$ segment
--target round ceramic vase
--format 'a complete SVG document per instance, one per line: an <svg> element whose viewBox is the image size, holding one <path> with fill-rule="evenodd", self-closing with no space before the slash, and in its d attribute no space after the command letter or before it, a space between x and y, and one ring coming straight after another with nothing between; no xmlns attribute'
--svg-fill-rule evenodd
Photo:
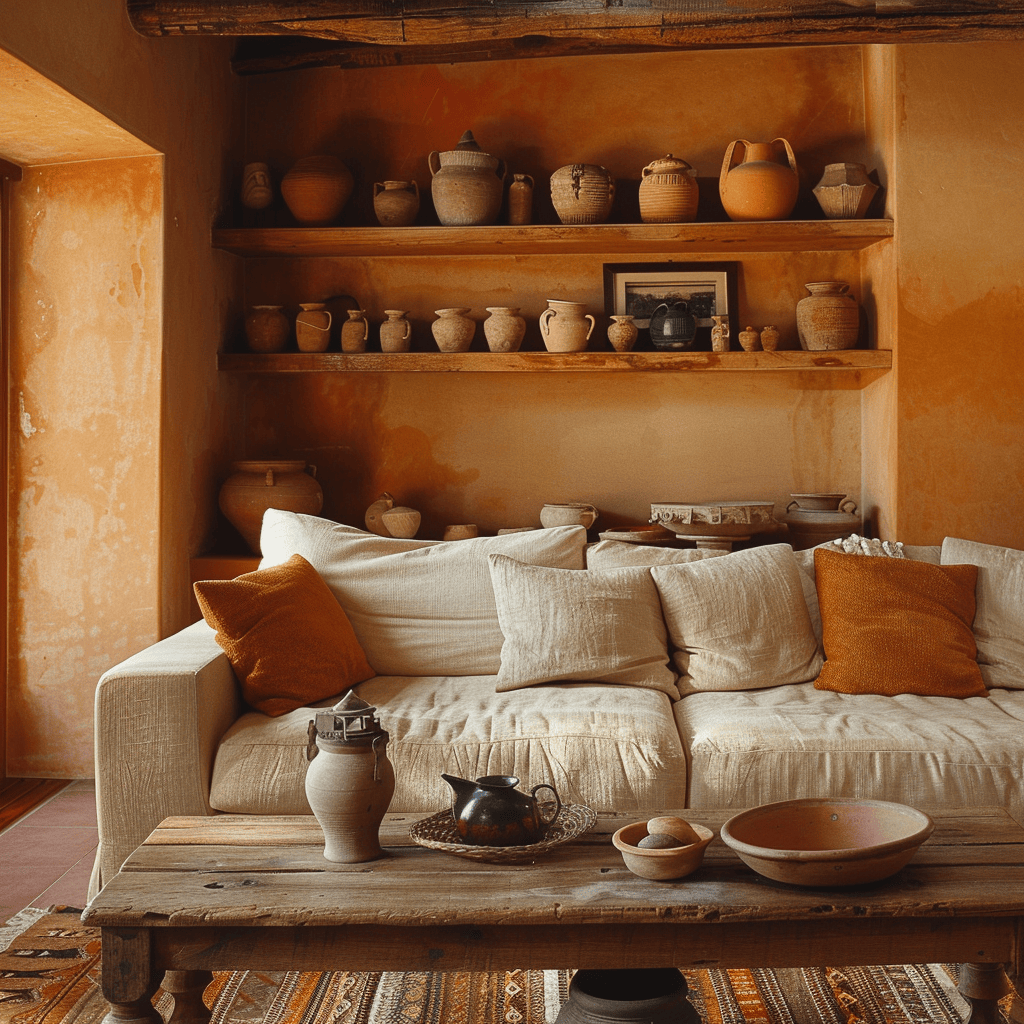
<svg viewBox="0 0 1024 1024"><path fill-rule="evenodd" d="M249 349L258 353L272 353L284 350L287 344L290 332L289 323L280 306L272 305L254 305L245 320L245 332Z"/></svg>
<svg viewBox="0 0 1024 1024"><path fill-rule="evenodd" d="M641 219L644 223L683 223L695 220L697 213L699 189L696 179L696 170L685 161L669 154L665 157L654 161L643 168L639 191L639 200Z"/></svg>
<svg viewBox="0 0 1024 1024"><path fill-rule="evenodd" d="M300 303L300 312L296 319L295 329L297 346L300 352L317 353L326 351L329 345L332 316L323 303Z"/></svg>
<svg viewBox="0 0 1024 1024"><path fill-rule="evenodd" d="M607 337L615 352L628 352L633 348L638 336L638 331L632 315L612 315L610 318L612 322L607 329Z"/></svg>
<svg viewBox="0 0 1024 1024"><path fill-rule="evenodd" d="M855 299L848 294L849 284L837 281L806 283L805 287L811 294L797 303L796 314L798 336L802 348L809 351L845 350L855 347L859 338L860 308Z"/></svg>
<svg viewBox="0 0 1024 1024"><path fill-rule="evenodd" d="M441 224L447 226L470 226L491 225L496 223L501 209L504 191L505 165L503 160L481 151L471 131L466 131L453 151L431 152L428 157L428 166L432 176L431 193L436 213Z"/></svg>
<svg viewBox="0 0 1024 1024"><path fill-rule="evenodd" d="M772 325L763 327L760 333L760 338L761 346L764 351L776 351L778 347L780 339L780 333L777 328Z"/></svg>
<svg viewBox="0 0 1024 1024"><path fill-rule="evenodd" d="M601 165L573 164L561 167L552 174L550 182L552 204L562 224L571 225L606 223L611 212L615 194L615 181L609 171Z"/></svg>
<svg viewBox="0 0 1024 1024"><path fill-rule="evenodd" d="M720 174L720 195L725 212L733 221L762 220L780 220L789 217L797 201L799 190L799 177L795 156L789 142L780 138L768 143L751 143L744 140L736 140L727 147Z"/></svg>
<svg viewBox="0 0 1024 1024"><path fill-rule="evenodd" d="M319 155L300 159L283 178L280 187L285 202L297 222L305 226L325 226L333 222L341 213L353 190L353 177L346 165L337 156Z"/></svg>
<svg viewBox="0 0 1024 1024"><path fill-rule="evenodd" d="M469 350L475 334L476 322L466 315L471 311L468 307L459 307L435 310L438 319L431 324L432 333L439 350L446 353L461 353Z"/></svg>
<svg viewBox="0 0 1024 1024"><path fill-rule="evenodd" d="M760 334L756 328L752 327L748 327L739 333L739 340L741 347L744 351L751 352L756 351L761 348L760 338Z"/></svg>
<svg viewBox="0 0 1024 1024"><path fill-rule="evenodd" d="M417 181L397 181L389 180L381 183L375 183L373 187L373 202L375 215L380 225L385 227L408 226L414 223L420 207L420 195Z"/></svg>
<svg viewBox="0 0 1024 1024"><path fill-rule="evenodd" d="M595 325L595 318L591 315L585 314L586 304L570 301L548 299L548 307L539 318L540 331L546 348L549 352L560 353L576 352L585 350Z"/></svg>
<svg viewBox="0 0 1024 1024"><path fill-rule="evenodd" d="M519 315L519 307L485 307L490 316L483 323L484 335L491 352L515 352L519 350L525 333L525 319Z"/></svg>

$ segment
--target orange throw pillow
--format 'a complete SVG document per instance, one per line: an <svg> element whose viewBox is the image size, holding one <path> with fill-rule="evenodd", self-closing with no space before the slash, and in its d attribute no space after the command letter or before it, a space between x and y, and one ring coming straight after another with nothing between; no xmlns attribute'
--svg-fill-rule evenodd
<svg viewBox="0 0 1024 1024"><path fill-rule="evenodd" d="M855 694L948 696L959 698L988 695L976 659L977 651L972 629L975 612L976 565L937 565L905 559L879 558L835 552L818 548L814 556L825 663L815 683L816 689Z"/></svg>
<svg viewBox="0 0 1024 1024"><path fill-rule="evenodd" d="M325 582L307 560L297 553L283 564L244 574L233 580L195 582L194 591L206 622L217 631L216 640L225 652L241 684L244 699L249 705L271 717L338 695L354 685L375 675L344 611Z"/></svg>

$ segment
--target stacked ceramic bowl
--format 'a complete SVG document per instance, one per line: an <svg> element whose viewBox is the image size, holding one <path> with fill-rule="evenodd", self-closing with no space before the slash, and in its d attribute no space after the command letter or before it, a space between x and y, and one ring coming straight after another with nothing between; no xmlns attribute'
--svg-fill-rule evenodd
<svg viewBox="0 0 1024 1024"><path fill-rule="evenodd" d="M791 544L795 550L804 550L832 540L848 537L852 534L862 532L862 520L857 511L857 504L842 493L794 493L782 519L788 526Z"/></svg>

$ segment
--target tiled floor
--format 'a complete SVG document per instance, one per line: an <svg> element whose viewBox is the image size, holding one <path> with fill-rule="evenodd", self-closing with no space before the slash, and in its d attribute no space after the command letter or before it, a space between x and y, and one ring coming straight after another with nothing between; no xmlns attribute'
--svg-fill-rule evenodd
<svg viewBox="0 0 1024 1024"><path fill-rule="evenodd" d="M93 860L98 843L94 785L92 780L79 780L72 783L48 801L21 818L0 835L0 923L6 922L12 915L29 906L44 908L59 904L84 908Z"/></svg>

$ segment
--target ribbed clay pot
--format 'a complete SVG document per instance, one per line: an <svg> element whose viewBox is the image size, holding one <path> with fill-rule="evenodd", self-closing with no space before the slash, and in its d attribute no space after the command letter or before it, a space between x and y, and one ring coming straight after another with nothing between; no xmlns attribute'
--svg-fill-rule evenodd
<svg viewBox="0 0 1024 1024"><path fill-rule="evenodd" d="M612 322L607 329L607 337L614 350L618 352L628 352L633 348L638 336L638 330L633 315L612 315L610 318Z"/></svg>
<svg viewBox="0 0 1024 1024"><path fill-rule="evenodd" d="M490 316L483 323L484 333L490 352L515 352L519 350L525 333L525 319L519 315L519 307L485 307Z"/></svg>
<svg viewBox="0 0 1024 1024"><path fill-rule="evenodd" d="M584 312L586 308L585 304L571 301L549 299L547 309L540 315L539 322L541 333L546 349L550 352L559 353L576 352L585 350L595 325L595 317Z"/></svg>
<svg viewBox="0 0 1024 1024"><path fill-rule="evenodd" d="M221 485L218 502L220 509L228 520L241 534L253 553L261 555L260 536L264 512L270 508L317 516L322 509L323 499L322 489L315 479L315 468L302 461L290 460L246 460L231 463L232 474Z"/></svg>
<svg viewBox="0 0 1024 1024"><path fill-rule="evenodd" d="M508 224L513 225L529 225L532 221L532 208L534 185L534 180L531 175L523 173L515 173L509 187L508 198Z"/></svg>
<svg viewBox="0 0 1024 1024"><path fill-rule="evenodd" d="M446 353L461 353L469 350L475 333L476 321L465 315L471 310L467 307L441 309L434 311L439 319L433 322L431 326L432 333L439 350Z"/></svg>
<svg viewBox="0 0 1024 1024"><path fill-rule="evenodd" d="M826 165L822 178L812 191L828 219L862 219L880 187L870 180L865 165L860 163L833 163Z"/></svg>
<svg viewBox="0 0 1024 1024"><path fill-rule="evenodd" d="M373 187L373 202L375 214L380 225L385 227L408 226L414 223L420 207L420 195L417 181L397 181L389 180L381 183L375 183Z"/></svg>
<svg viewBox="0 0 1024 1024"><path fill-rule="evenodd" d="M751 143L744 140L736 140L727 147L720 174L720 196L726 213L733 221L762 220L781 220L789 217L797 201L799 190L799 179L796 159L790 144L780 137L769 143Z"/></svg>
<svg viewBox="0 0 1024 1024"><path fill-rule="evenodd" d="M562 224L572 225L605 223L610 215L615 195L615 180L607 169L600 165L582 164L573 164L561 167L552 174L550 181L552 203Z"/></svg>
<svg viewBox="0 0 1024 1024"><path fill-rule="evenodd" d="M328 225L340 215L353 190L353 177L346 165L337 157L328 155L309 156L298 161L283 178L280 186L282 196L295 219L302 225L315 226Z"/></svg>
<svg viewBox="0 0 1024 1024"><path fill-rule="evenodd" d="M348 319L341 326L340 332L342 353L359 353L366 352L369 326L368 322L365 318L365 310L357 309L346 310Z"/></svg>
<svg viewBox="0 0 1024 1024"><path fill-rule="evenodd" d="M471 131L466 131L453 151L431 152L428 157L428 166L432 174L431 193L436 213L441 224L447 226L469 226L492 225L497 222L503 200L505 165L503 160L481 151Z"/></svg>
<svg viewBox="0 0 1024 1024"><path fill-rule="evenodd" d="M403 353L410 351L411 323L406 319L407 311L397 310L384 310L387 320L380 325L379 333L382 353Z"/></svg>
<svg viewBox="0 0 1024 1024"><path fill-rule="evenodd" d="M695 179L696 171L686 161L669 154L665 157L654 161L643 168L639 191L639 200L641 219L644 223L683 223L695 220L698 206L699 188Z"/></svg>
<svg viewBox="0 0 1024 1024"><path fill-rule="evenodd" d="M332 317L324 303L300 303L300 312L296 319L295 329L297 346L300 352L318 353L326 351L329 345Z"/></svg>
<svg viewBox="0 0 1024 1024"><path fill-rule="evenodd" d="M263 353L272 353L284 350L287 344L290 332L289 323L280 306L272 305L254 305L245 320L245 332L249 349L254 352Z"/></svg>
<svg viewBox="0 0 1024 1024"><path fill-rule="evenodd" d="M798 336L802 348L811 351L843 350L855 347L859 338L860 316L859 304L848 294L849 284L837 281L806 283L805 287L811 294L797 303L796 314Z"/></svg>

